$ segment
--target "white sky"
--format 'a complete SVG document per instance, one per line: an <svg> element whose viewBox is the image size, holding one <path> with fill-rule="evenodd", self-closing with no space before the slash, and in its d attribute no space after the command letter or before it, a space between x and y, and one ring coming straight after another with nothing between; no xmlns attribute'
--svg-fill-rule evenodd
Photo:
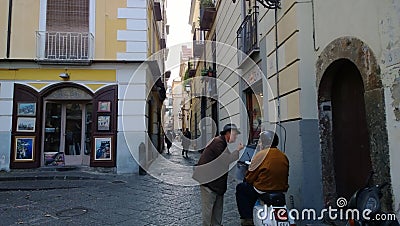
<svg viewBox="0 0 400 226"><path fill-rule="evenodd" d="M169 80L168 84L172 84L173 79L179 76L179 66L180 56L181 44L188 44L188 42L192 42L191 27L189 24L189 16L190 12L191 0L167 0L167 9L166 7L167 15L167 24L170 25L169 32L167 39L167 47L169 47L169 54L167 62L167 70L171 70L171 77ZM170 68L175 66L177 68Z"/></svg>

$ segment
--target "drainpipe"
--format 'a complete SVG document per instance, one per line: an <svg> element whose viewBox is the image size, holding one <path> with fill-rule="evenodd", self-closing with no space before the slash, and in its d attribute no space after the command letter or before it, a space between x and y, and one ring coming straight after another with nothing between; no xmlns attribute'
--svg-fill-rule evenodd
<svg viewBox="0 0 400 226"><path fill-rule="evenodd" d="M314 0L311 0L312 10L312 16L313 32L313 37L314 51L318 51L319 49L320 48L316 46L316 32L315 17L315 11Z"/></svg>
<svg viewBox="0 0 400 226"><path fill-rule="evenodd" d="M201 128L200 128L202 140L201 138L201 146L203 150L207 141L206 138L206 125L205 120L206 116L207 98L206 100L207 90L207 82L205 78L204 77L209 75L206 75L200 74L202 80L204 85L203 84L201 99L201 110L200 112L201 116L200 118ZM204 69L202 70L207 70L207 62L206 45L204 45L203 53L204 57L204 66L203 64ZM203 36L205 39L206 41L206 34L204 30Z"/></svg>
<svg viewBox="0 0 400 226"><path fill-rule="evenodd" d="M277 88L277 115L279 130L279 136L282 140L281 118L281 114L280 91L279 85L280 87L279 72L279 57L278 50L279 46L278 37L278 26L277 28L278 22L278 8L277 8L273 11L275 11L275 52L276 64Z"/></svg>
<svg viewBox="0 0 400 226"><path fill-rule="evenodd" d="M13 0L9 0L9 5L8 22L7 38L6 51L6 58L9 58L10 56L10 52L11 36L11 32L12 18L12 14Z"/></svg>

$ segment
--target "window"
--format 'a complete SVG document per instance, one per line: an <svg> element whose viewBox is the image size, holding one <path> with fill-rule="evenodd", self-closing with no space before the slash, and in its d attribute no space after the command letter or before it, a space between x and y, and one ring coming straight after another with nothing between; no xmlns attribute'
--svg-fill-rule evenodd
<svg viewBox="0 0 400 226"><path fill-rule="evenodd" d="M89 6L90 0L47 0L46 15L46 31L39 31L38 34L39 53L38 58L47 60L88 60L92 57L91 44L93 40L93 36L89 32Z"/></svg>
<svg viewBox="0 0 400 226"><path fill-rule="evenodd" d="M47 0L46 31L64 32L89 32L89 0Z"/></svg>

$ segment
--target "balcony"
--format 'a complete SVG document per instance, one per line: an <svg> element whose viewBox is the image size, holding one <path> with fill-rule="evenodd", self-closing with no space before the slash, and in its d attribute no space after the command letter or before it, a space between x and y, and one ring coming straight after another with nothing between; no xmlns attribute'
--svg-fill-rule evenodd
<svg viewBox="0 0 400 226"><path fill-rule="evenodd" d="M156 21L161 21L162 19L161 5L160 2L154 2L154 16Z"/></svg>
<svg viewBox="0 0 400 226"><path fill-rule="evenodd" d="M254 12L246 16L244 20L237 31L237 41L238 57L238 61L239 65L249 56L253 54L255 52L259 52L257 25L257 16L258 12L254 10Z"/></svg>
<svg viewBox="0 0 400 226"><path fill-rule="evenodd" d="M188 66L189 74L189 78L193 78L195 77L198 65L198 61L196 60L192 60L190 61L189 62L189 68Z"/></svg>
<svg viewBox="0 0 400 226"><path fill-rule="evenodd" d="M196 58L201 58L202 54L203 54L204 46L204 32L198 28L195 28L193 36L193 56Z"/></svg>
<svg viewBox="0 0 400 226"><path fill-rule="evenodd" d="M93 58L94 46L94 37L91 33L85 32L59 32L41 31L37 31L36 34L37 54L37 58L40 63L75 64L89 64Z"/></svg>
<svg viewBox="0 0 400 226"><path fill-rule="evenodd" d="M215 4L210 0L202 0L200 7L200 29L203 30L210 30L213 24L215 16L216 16L216 11Z"/></svg>

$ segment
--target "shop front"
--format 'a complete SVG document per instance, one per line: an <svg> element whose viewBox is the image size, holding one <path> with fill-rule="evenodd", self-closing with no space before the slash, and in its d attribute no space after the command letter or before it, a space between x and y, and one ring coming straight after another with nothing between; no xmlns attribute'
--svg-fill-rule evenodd
<svg viewBox="0 0 400 226"><path fill-rule="evenodd" d="M110 84L94 92L85 86L70 82L51 84L38 92L27 84L14 84L12 139L10 168L26 168L72 166L91 166L116 167L116 146L117 116L117 85Z"/></svg>
<svg viewBox="0 0 400 226"><path fill-rule="evenodd" d="M245 90L246 100L246 105L249 124L249 131L248 144L257 144L257 143L259 139L261 130L262 130L263 116L263 96L262 81L259 81L256 83L251 87Z"/></svg>

